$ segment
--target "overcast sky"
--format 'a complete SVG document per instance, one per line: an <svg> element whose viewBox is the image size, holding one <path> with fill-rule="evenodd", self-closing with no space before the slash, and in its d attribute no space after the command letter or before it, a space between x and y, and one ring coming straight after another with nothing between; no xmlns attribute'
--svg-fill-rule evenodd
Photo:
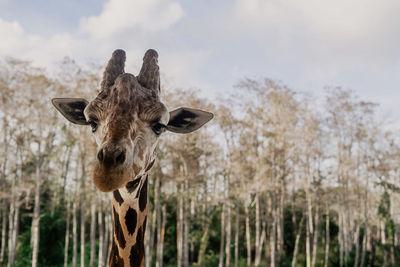
<svg viewBox="0 0 400 267"><path fill-rule="evenodd" d="M321 92L325 86L340 86L354 90L362 99L379 103L384 111L396 116L400 111L400 15L400 0L301 0L220 0L184 1L170 0L34 0L0 0L0 55L32 60L38 65L51 69L57 61L68 55L82 63L90 60L105 64L114 49L121 48L127 51L127 71L137 75L145 50L152 47L159 52L159 63L164 81L168 80L168 86L185 88L192 87L201 88L213 98L220 93L232 91L232 86L245 76L252 78L266 77L279 80L296 90Z"/></svg>

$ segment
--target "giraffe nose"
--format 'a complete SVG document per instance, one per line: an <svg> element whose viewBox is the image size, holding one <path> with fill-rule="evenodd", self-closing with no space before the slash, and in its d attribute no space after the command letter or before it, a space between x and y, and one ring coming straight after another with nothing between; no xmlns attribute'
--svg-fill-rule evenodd
<svg viewBox="0 0 400 267"><path fill-rule="evenodd" d="M100 149L97 155L97 157L100 163L101 163L106 167L115 167L124 163L125 159L125 154L126 156L125 150L118 149L110 150L106 150L104 148Z"/></svg>
<svg viewBox="0 0 400 267"><path fill-rule="evenodd" d="M125 151L122 151L118 153L115 159L116 164L119 164L117 165L124 163L125 159Z"/></svg>
<svg viewBox="0 0 400 267"><path fill-rule="evenodd" d="M100 150L97 155L98 160L101 162L103 162L104 156L103 149L100 149Z"/></svg>

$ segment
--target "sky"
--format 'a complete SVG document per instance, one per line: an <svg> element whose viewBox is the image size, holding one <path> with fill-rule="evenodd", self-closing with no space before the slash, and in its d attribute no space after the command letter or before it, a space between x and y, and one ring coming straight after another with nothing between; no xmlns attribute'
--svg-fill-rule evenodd
<svg viewBox="0 0 400 267"><path fill-rule="evenodd" d="M30 60L36 65L51 69L66 55L81 63L96 61L105 65L114 49L121 48L127 52L126 72L137 74L141 65L143 54L149 47L158 50L162 79L168 87L189 88L201 88L202 95L212 98L239 90L232 87L245 77L257 79L265 77L278 80L297 91L311 91L321 95L323 88L340 86L354 91L364 100L379 103L383 112L395 117L400 113L400 18L400 0L301 0L213 0L192 1L188 0L34 0L0 0L0 57L8 56Z"/></svg>

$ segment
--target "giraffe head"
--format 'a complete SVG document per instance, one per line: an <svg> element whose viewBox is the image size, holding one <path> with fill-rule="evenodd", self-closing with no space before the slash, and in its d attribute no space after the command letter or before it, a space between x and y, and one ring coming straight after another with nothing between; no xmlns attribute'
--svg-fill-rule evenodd
<svg viewBox="0 0 400 267"><path fill-rule="evenodd" d="M141 176L150 169L155 159L155 151L159 137L166 131L178 133L189 133L196 130L212 119L214 114L200 110L189 108L182 108L169 112L166 107L159 99L160 89L160 79L158 63L158 53L154 50L148 50L145 54L141 71L137 77L131 74L124 72L124 68L126 56L124 50L115 50L104 72L100 92L95 99L89 102L81 98L56 98L52 100L53 104L64 117L75 124L90 126L98 148L96 161L91 178L98 189L104 192L110 192L125 186L129 182Z"/></svg>

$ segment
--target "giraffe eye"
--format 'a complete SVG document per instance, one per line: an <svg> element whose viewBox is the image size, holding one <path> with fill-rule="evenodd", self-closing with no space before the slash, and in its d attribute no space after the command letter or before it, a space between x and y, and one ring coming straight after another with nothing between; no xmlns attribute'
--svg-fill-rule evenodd
<svg viewBox="0 0 400 267"><path fill-rule="evenodd" d="M96 122L92 121L88 122L90 123L92 130L93 133L96 132L97 128L98 128L98 124Z"/></svg>
<svg viewBox="0 0 400 267"><path fill-rule="evenodd" d="M162 133L166 126L160 123L155 123L152 127L153 132L158 136L159 135Z"/></svg>

